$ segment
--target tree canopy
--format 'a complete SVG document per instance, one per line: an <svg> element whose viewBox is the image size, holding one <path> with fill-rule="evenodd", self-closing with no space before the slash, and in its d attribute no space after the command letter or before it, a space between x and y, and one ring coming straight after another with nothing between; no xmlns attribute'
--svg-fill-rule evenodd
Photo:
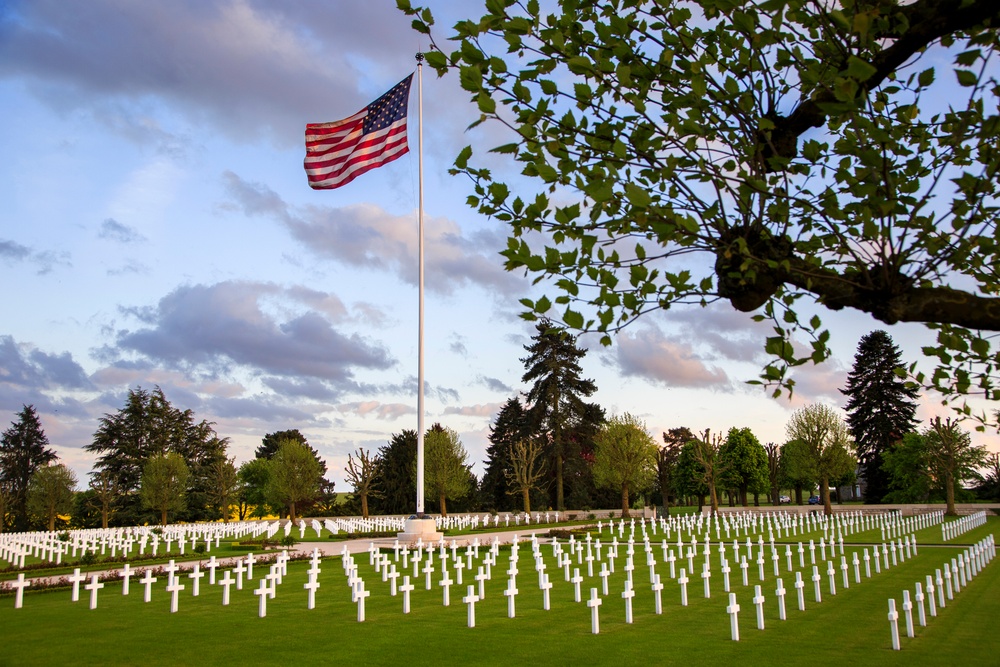
<svg viewBox="0 0 1000 667"><path fill-rule="evenodd" d="M621 492L622 517L629 517L630 491L636 492L650 485L656 477L658 448L642 421L628 412L623 415L611 417L602 427L595 440L594 459L594 479L598 485L611 487Z"/></svg>
<svg viewBox="0 0 1000 667"><path fill-rule="evenodd" d="M471 146L458 155L453 171L471 178L470 206L510 225L505 265L555 285L556 296L523 301L530 317L556 313L568 327L611 334L648 311L720 301L775 325L764 346L771 359L760 379L780 392L793 386L788 368L829 358L829 332L818 315L808 316L810 302L832 310L855 308L884 323L919 322L937 330L937 344L924 349L936 370L915 380L954 396L974 391L999 399L997 333L1000 329L1000 209L995 205L1000 173L999 90L995 65L1000 7L994 0L859 0L831 5L800 0L742 3L725 0L562 0L556 3L487 1L483 16L455 23L450 46L436 39L431 11L397 0L419 31L432 35L428 63L442 76L454 69L484 121L507 127L509 141L491 150L509 158L521 174L508 182L475 163Z"/></svg>
<svg viewBox="0 0 1000 667"><path fill-rule="evenodd" d="M69 514L73 508L74 493L76 488L77 480L74 472L63 464L54 463L38 468L32 475L28 489L28 507L30 514L37 518L50 532L55 530L55 524L57 517L61 514Z"/></svg>
<svg viewBox="0 0 1000 667"><path fill-rule="evenodd" d="M825 514L832 515L829 490L830 482L845 476L855 468L856 462L850 451L853 446L847 426L838 411L826 405L817 403L806 406L794 412L786 425L786 432L790 440L799 442L801 459L800 464L804 469L799 473L818 482L824 507Z"/></svg>

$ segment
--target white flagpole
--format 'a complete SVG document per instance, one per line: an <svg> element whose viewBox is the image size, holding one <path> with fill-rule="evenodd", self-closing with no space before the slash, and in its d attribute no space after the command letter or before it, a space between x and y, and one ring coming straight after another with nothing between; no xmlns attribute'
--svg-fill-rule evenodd
<svg viewBox="0 0 1000 667"><path fill-rule="evenodd" d="M416 517L421 519L424 515L424 343L424 242L423 219L424 214L423 191L422 111L422 69L423 55L420 53L416 54L418 75L418 275L418 362L417 437Z"/></svg>

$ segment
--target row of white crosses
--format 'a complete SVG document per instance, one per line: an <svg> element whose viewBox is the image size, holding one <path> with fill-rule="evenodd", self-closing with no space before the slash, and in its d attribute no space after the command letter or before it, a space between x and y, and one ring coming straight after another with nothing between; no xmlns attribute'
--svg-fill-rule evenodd
<svg viewBox="0 0 1000 667"><path fill-rule="evenodd" d="M244 558L239 558L232 570L226 570L225 576L217 582L216 570L223 566L213 555L205 565L210 585L220 584L223 588L223 605L229 605L231 585L235 584L238 591L243 589L243 574L247 575L248 580L253 577L253 566L261 561L251 552ZM152 585L159 580L153 576L153 568L137 571L127 562L121 570L121 595L129 596L132 576L138 577L143 572L142 578L137 581L144 588L143 597L145 604L152 601ZM181 566L171 559L162 569L167 575L166 592L171 595L170 610L172 614L178 611L179 595L186 587L181 581ZM201 580L207 576L200 562L196 561L186 576L191 582L192 597L199 597L201 590ZM81 585L89 576L81 572L80 568L74 568L73 574L66 578L71 587L71 602L79 602ZM97 593L106 585L99 580L99 574L89 574L90 583L82 587L90 593L90 609L97 609ZM24 573L19 573L18 579L9 583L9 587L15 589L15 609L22 608L24 588L31 586L31 580L24 580ZM276 564L271 566L271 575L275 575L279 584L281 575L287 573L288 553L283 551L277 555ZM312 566L316 567L319 552L314 551ZM236 573L237 578L233 579L231 573ZM271 599L275 595L271 590Z"/></svg>
<svg viewBox="0 0 1000 667"><path fill-rule="evenodd" d="M987 516L985 511L979 511L974 513L946 523L942 523L942 539L946 541L953 539L979 526L985 525Z"/></svg>
<svg viewBox="0 0 1000 667"><path fill-rule="evenodd" d="M124 527L104 529L85 529L59 532L37 531L0 535L0 560L4 560L16 567L23 568L28 557L61 565L64 558L76 559L89 552L102 556L130 558L138 548L138 555L144 555L148 550L151 555L158 555L162 543L168 553L175 550L184 555L198 545L204 542L206 552L218 547L222 539L237 538L247 535L257 536L267 529L267 525L254 522L237 522L228 524L207 524L171 526L161 528L141 527Z"/></svg>
<svg viewBox="0 0 1000 667"><path fill-rule="evenodd" d="M943 608L996 556L996 546L993 536L989 535L944 564L942 568L935 569L934 575L925 575L925 588L920 581L915 583L915 593L912 601L909 590L904 590L902 607L904 615L906 636L911 639L915 636L913 618L914 600L918 614L918 622L921 627L927 626L925 600L929 607L930 617L937 617L937 607ZM901 650L898 622L899 614L896 607L896 600L891 598L888 602L889 610L887 617L890 625L891 642L893 650Z"/></svg>

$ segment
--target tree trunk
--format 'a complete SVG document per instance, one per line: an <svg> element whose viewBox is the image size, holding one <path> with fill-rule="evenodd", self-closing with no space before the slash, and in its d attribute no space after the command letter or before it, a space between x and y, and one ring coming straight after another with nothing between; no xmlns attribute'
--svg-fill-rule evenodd
<svg viewBox="0 0 1000 667"><path fill-rule="evenodd" d="M564 509L563 467L563 462L562 457L558 452L555 457L556 469L556 507L557 511L563 511Z"/></svg>
<svg viewBox="0 0 1000 667"><path fill-rule="evenodd" d="M754 504L755 508L760 506L759 499L759 493L755 492L753 493L754 499Z"/></svg>
<svg viewBox="0 0 1000 667"><path fill-rule="evenodd" d="M530 489L526 486L522 488L522 499L524 511L526 513L530 513Z"/></svg>
<svg viewBox="0 0 1000 667"><path fill-rule="evenodd" d="M439 500L440 512L443 517L447 516L446 502L446 498L443 492L439 496Z"/></svg>
<svg viewBox="0 0 1000 667"><path fill-rule="evenodd" d="M102 508L102 529L108 529L108 510L106 506Z"/></svg>
<svg viewBox="0 0 1000 667"><path fill-rule="evenodd" d="M50 532L54 532L54 525L56 516L54 512L50 514L48 522L48 531Z"/></svg>
<svg viewBox="0 0 1000 667"><path fill-rule="evenodd" d="M630 518L630 514L628 485L624 482L622 485L622 518Z"/></svg>
<svg viewBox="0 0 1000 667"><path fill-rule="evenodd" d="M166 527L167 523L167 516L168 512L167 509L162 509L161 512L161 525Z"/></svg>
<svg viewBox="0 0 1000 667"><path fill-rule="evenodd" d="M748 492L746 487L740 487L739 492L740 502L743 507L749 507L748 498Z"/></svg>
<svg viewBox="0 0 1000 667"><path fill-rule="evenodd" d="M698 512L701 513L703 509L705 502L705 496L701 495L700 495L698 496L697 497L697 502Z"/></svg>
<svg viewBox="0 0 1000 667"><path fill-rule="evenodd" d="M718 514L718 499L716 489L714 483L709 486L710 495L711 507L712 514Z"/></svg>
<svg viewBox="0 0 1000 667"><path fill-rule="evenodd" d="M821 479L821 496L824 508L824 515L829 516L833 515L830 497L828 477L824 475Z"/></svg>
<svg viewBox="0 0 1000 667"><path fill-rule="evenodd" d="M289 518L290 522L294 525L296 520L296 511L295 502L291 502L289 505Z"/></svg>
<svg viewBox="0 0 1000 667"><path fill-rule="evenodd" d="M366 493L361 493L362 518L367 519L369 515L368 508L368 498Z"/></svg>
<svg viewBox="0 0 1000 667"><path fill-rule="evenodd" d="M795 485L795 489L796 505L803 505L803 495L802 491L803 491L801 484Z"/></svg>
<svg viewBox="0 0 1000 667"><path fill-rule="evenodd" d="M957 513L955 505L955 492L954 487L953 474L951 470L946 470L945 473L946 509L946 515L951 516L957 516Z"/></svg>

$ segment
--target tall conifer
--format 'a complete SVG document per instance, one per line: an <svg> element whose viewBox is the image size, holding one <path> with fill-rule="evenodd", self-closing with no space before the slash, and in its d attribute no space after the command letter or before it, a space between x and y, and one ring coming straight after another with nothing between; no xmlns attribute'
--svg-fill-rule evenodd
<svg viewBox="0 0 1000 667"><path fill-rule="evenodd" d="M886 331L875 330L861 338L858 345L853 367L848 376L847 388L841 390L849 399L845 408L849 428L854 439L862 475L866 483L865 500L869 503L881 503L889 488L888 474L882 469L883 455L916 426L915 418L917 389L910 387L894 371L902 365L900 350Z"/></svg>

